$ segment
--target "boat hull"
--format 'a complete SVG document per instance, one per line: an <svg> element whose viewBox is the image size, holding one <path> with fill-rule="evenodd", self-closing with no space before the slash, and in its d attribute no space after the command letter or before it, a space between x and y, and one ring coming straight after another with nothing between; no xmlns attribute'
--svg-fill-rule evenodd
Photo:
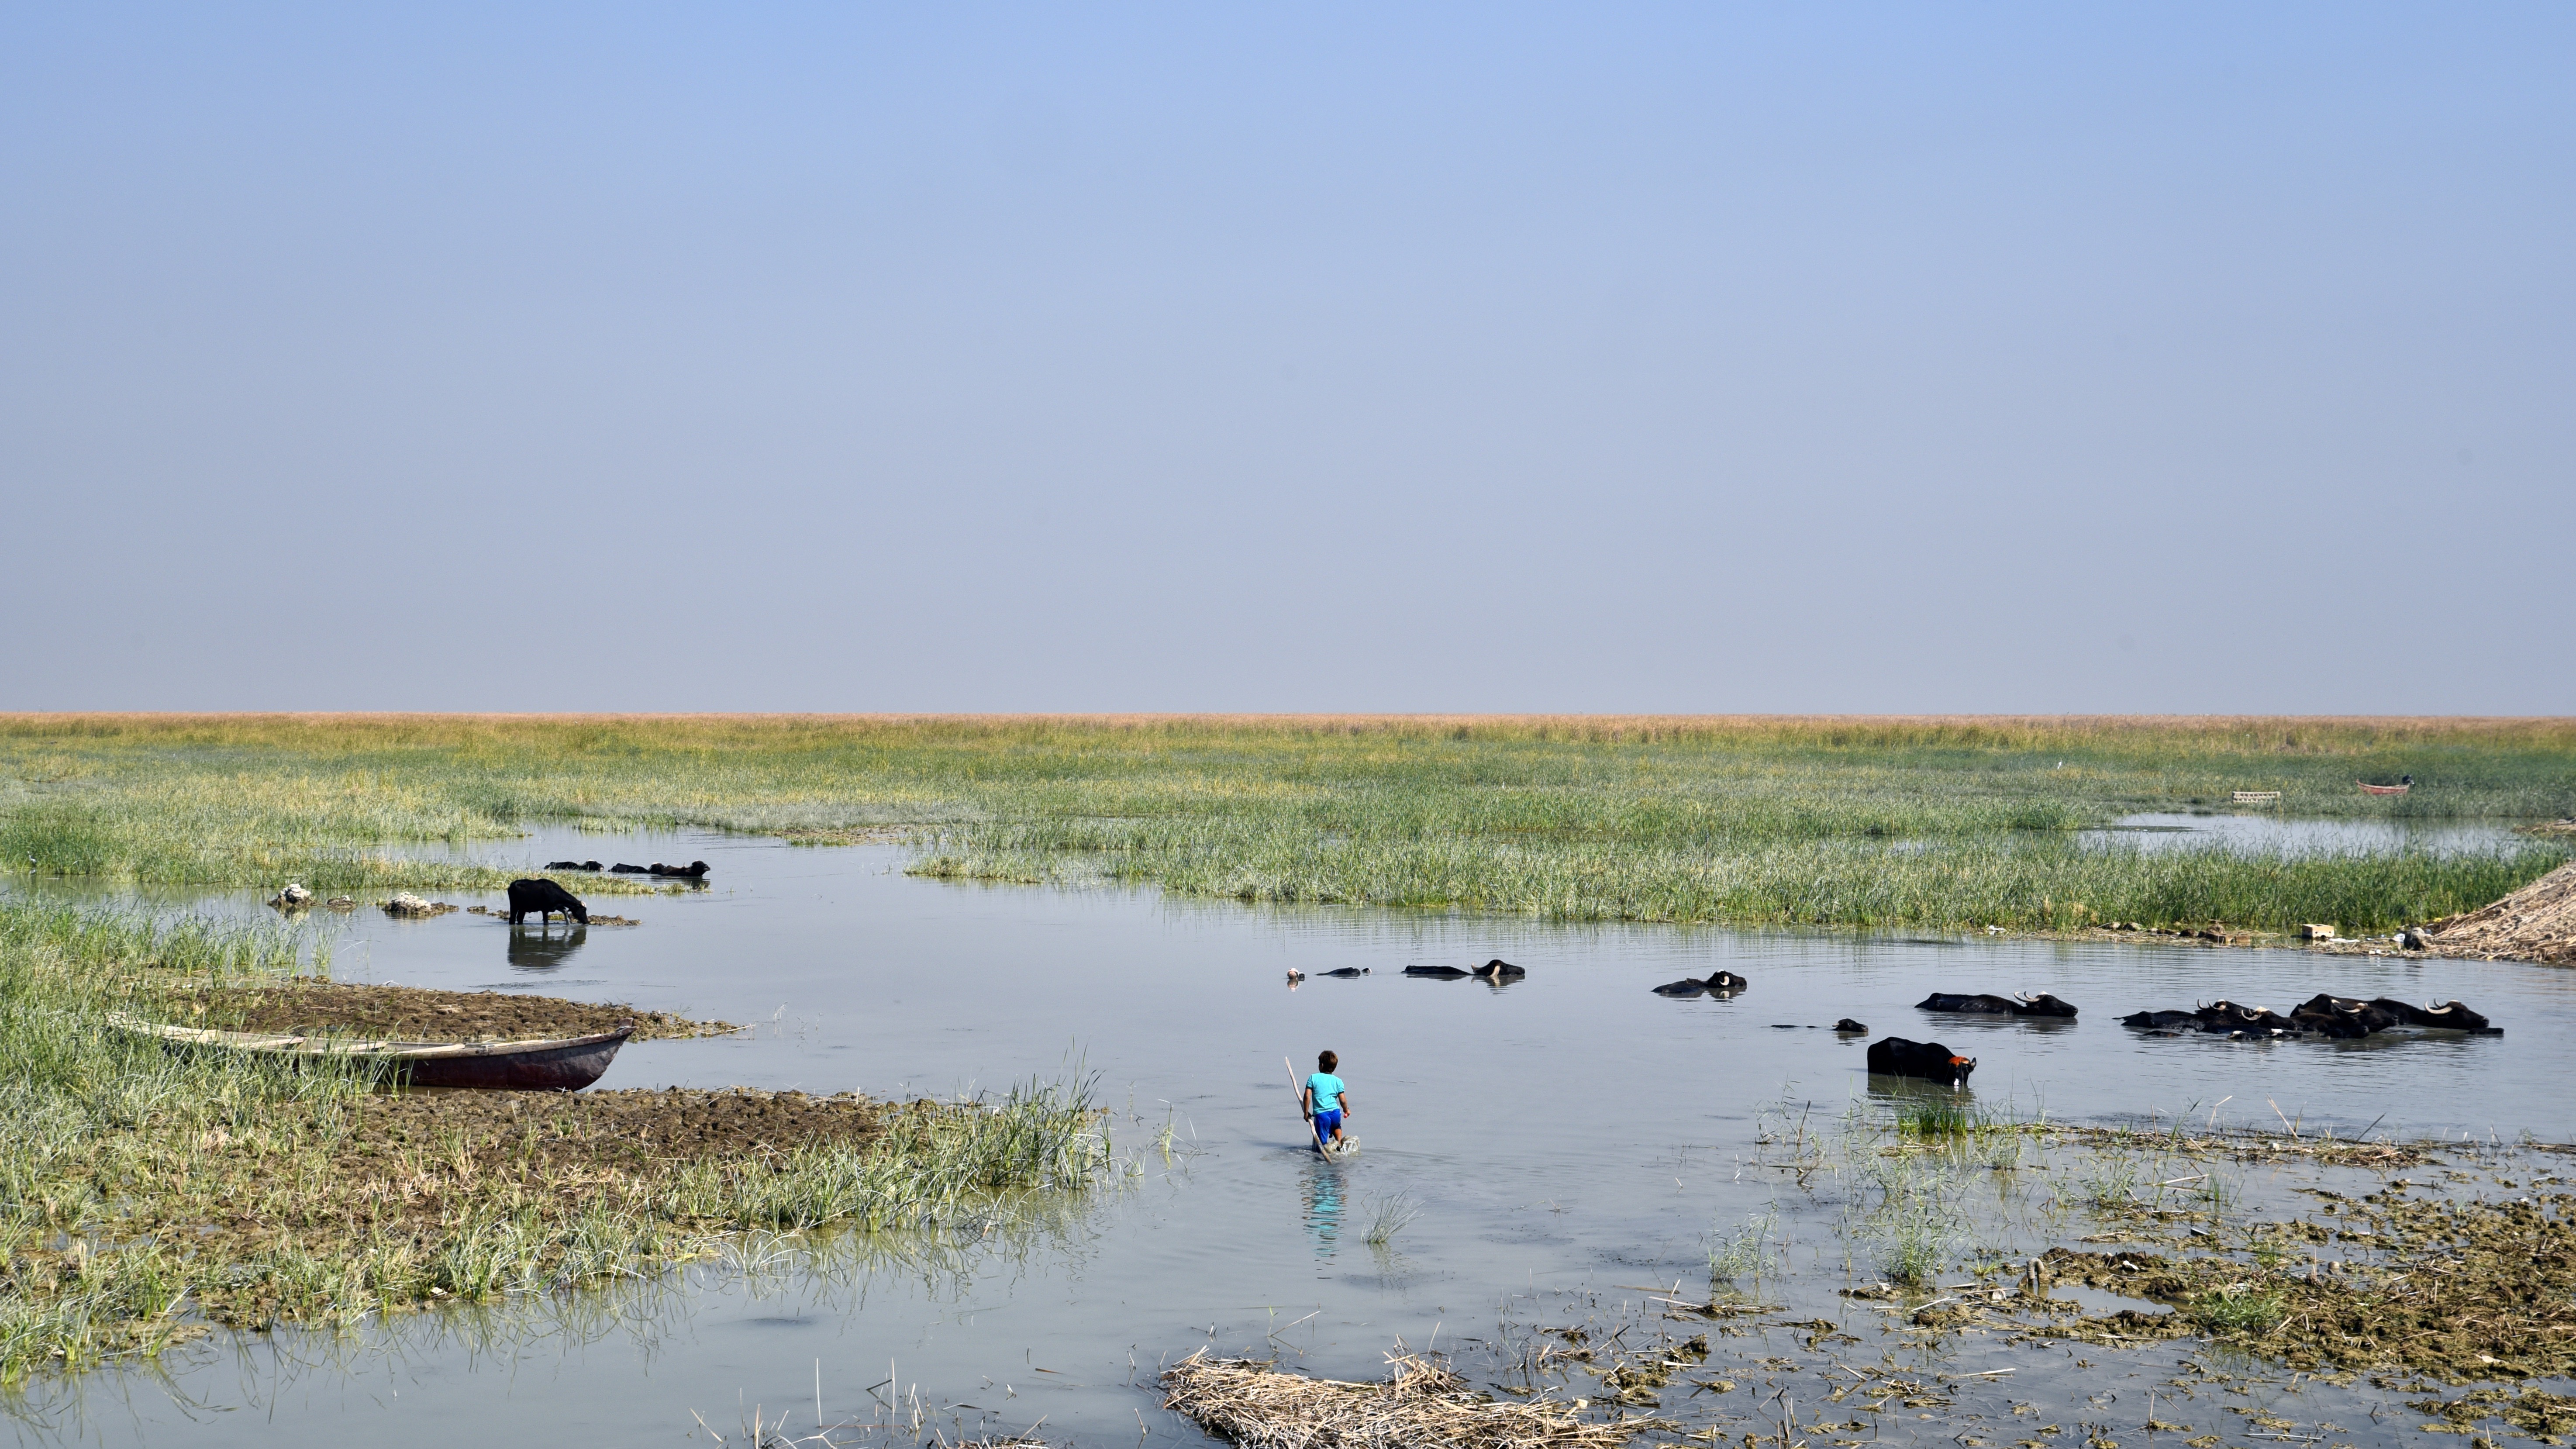
<svg viewBox="0 0 2576 1449"><path fill-rule="evenodd" d="M333 1057L385 1063L390 1084L415 1088L518 1091L576 1091L591 1085L603 1074L635 1029L630 1023L608 1032L572 1038L503 1042L406 1042L232 1032L149 1023L117 1015L110 1022L119 1028L156 1038L174 1047L241 1052L299 1062Z"/></svg>
<svg viewBox="0 0 2576 1449"><path fill-rule="evenodd" d="M409 1087L509 1091L577 1091L594 1083L602 1076L633 1029L629 1028L600 1036L540 1044L498 1043L489 1051L396 1059L398 1078Z"/></svg>

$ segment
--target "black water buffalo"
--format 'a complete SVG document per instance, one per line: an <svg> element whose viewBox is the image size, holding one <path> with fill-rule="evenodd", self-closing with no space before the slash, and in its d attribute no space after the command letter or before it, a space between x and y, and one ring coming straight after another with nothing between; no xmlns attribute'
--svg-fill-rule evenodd
<svg viewBox="0 0 2576 1449"><path fill-rule="evenodd" d="M2244 1006L2221 999L2199 1007L2194 1014L2202 1031L2222 1033L2253 1031L2258 1032L2283 1032L2299 1030L2298 1024L2290 1018L2265 1008Z"/></svg>
<svg viewBox="0 0 2576 1449"><path fill-rule="evenodd" d="M1320 973L1324 976L1336 978L1349 979L1370 974L1370 968L1350 968L1346 967Z"/></svg>
<svg viewBox="0 0 2576 1449"><path fill-rule="evenodd" d="M655 862L648 869L648 873L654 876L697 880L702 879L709 873L709 864L701 860L686 866L671 865Z"/></svg>
<svg viewBox="0 0 2576 1449"><path fill-rule="evenodd" d="M1706 994L1731 996L1744 990L1749 986L1749 979L1730 971L1720 970L1705 979L1688 978L1651 988L1655 994L1679 998L1688 998Z"/></svg>
<svg viewBox="0 0 2576 1449"><path fill-rule="evenodd" d="M2401 1017L2372 1003L2320 993L2292 1010L2291 1017L2302 1029L2331 1038L2348 1039L2359 1038L2401 1023Z"/></svg>
<svg viewBox="0 0 2576 1449"><path fill-rule="evenodd" d="M2437 1028L2463 1030L2479 1034L2502 1035L2502 1029L2490 1026L2487 1018L2455 1000L2436 1006L2417 1006L2387 998L2379 998L2368 1004L2372 1007L2387 1012L2403 1024Z"/></svg>
<svg viewBox="0 0 2576 1449"><path fill-rule="evenodd" d="M643 874L649 872L647 867L620 862L610 868L610 873Z"/></svg>
<svg viewBox="0 0 2576 1449"><path fill-rule="evenodd" d="M1935 992L1916 1006L1918 1010L1953 1013L1990 1014L2008 1014L2017 1016L2072 1018L2078 1014L2076 1007L2049 993L2023 993L2011 998L1990 994L1964 995Z"/></svg>
<svg viewBox="0 0 2576 1449"><path fill-rule="evenodd" d="M1471 974L1465 970L1452 966L1429 966L1409 965L1404 968L1404 975L1411 977L1454 980L1463 978Z"/></svg>
<svg viewBox="0 0 2576 1449"><path fill-rule="evenodd" d="M2178 1010L2140 1011L2123 1018L2121 1024L2131 1028L2167 1031L2200 1029L2201 1021L2198 1013Z"/></svg>
<svg viewBox="0 0 2576 1449"><path fill-rule="evenodd" d="M548 863L544 868L548 870L564 870L597 872L602 869L601 861L593 860L585 862L581 861L562 860Z"/></svg>
<svg viewBox="0 0 2576 1449"><path fill-rule="evenodd" d="M1468 974L1495 984L1524 978L1527 974L1526 969L1495 958L1488 961L1484 966L1471 969Z"/></svg>
<svg viewBox="0 0 2576 1449"><path fill-rule="evenodd" d="M1906 1076L1949 1084L1954 1090L1964 1085L1976 1066L1975 1060L1955 1054L1944 1044L1916 1042L1892 1036L1872 1043L1867 1051L1867 1070L1873 1074Z"/></svg>
<svg viewBox="0 0 2576 1449"><path fill-rule="evenodd" d="M1837 1021L1833 1029L1839 1034L1867 1034L1869 1029L1865 1024L1849 1018L1844 1018Z"/></svg>
<svg viewBox="0 0 2576 1449"><path fill-rule="evenodd" d="M527 914L536 913L542 924L551 914L560 913L587 925L588 913L582 902L556 883L546 879L518 879L508 885L509 912L508 918L511 925L519 925Z"/></svg>

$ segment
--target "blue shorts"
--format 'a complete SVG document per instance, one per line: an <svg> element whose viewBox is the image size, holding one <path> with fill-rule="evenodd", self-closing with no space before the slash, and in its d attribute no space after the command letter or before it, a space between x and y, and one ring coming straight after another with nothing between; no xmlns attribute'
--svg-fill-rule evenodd
<svg viewBox="0 0 2576 1449"><path fill-rule="evenodd" d="M1318 1145L1330 1142L1342 1124L1343 1114L1340 1110L1317 1112L1312 1119L1313 1126Z"/></svg>

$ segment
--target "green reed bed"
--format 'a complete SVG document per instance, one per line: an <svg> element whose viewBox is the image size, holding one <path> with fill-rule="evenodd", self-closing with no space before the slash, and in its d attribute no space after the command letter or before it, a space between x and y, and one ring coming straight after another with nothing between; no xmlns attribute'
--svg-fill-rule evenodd
<svg viewBox="0 0 2576 1449"><path fill-rule="evenodd" d="M2576 722L2550 720L1391 718L628 718L19 716L0 718L0 868L32 859L35 873L268 887L291 874L318 888L497 886L502 873L393 858L387 842L501 840L533 821L566 819L604 829L718 827L824 843L895 832L916 841L925 875L1035 881L1129 880L1214 898L1490 909L1565 918L2059 928L2112 919L2376 928L2482 904L2567 858L2567 841L2460 861L2382 851L2326 859L2074 849L2073 832L2140 810L2226 809L2232 789L2279 790L2282 813L2360 818L2546 820L2576 813ZM2355 779L2417 778L2406 797L2363 796Z"/></svg>
<svg viewBox="0 0 2576 1449"><path fill-rule="evenodd" d="M1077 1192L1115 1172L1087 1077L972 1101L904 1106L760 1093L385 1094L367 1065L324 1060L293 1066L247 1054L177 1052L109 1027L110 1011L154 1012L169 980L288 971L311 960L300 931L284 923L231 926L0 900L0 1383L163 1347L214 1326L341 1322L430 1303L554 1291L718 1257L744 1228L981 1233L1033 1194Z"/></svg>
<svg viewBox="0 0 2576 1449"><path fill-rule="evenodd" d="M2065 930L2123 920L2155 924L2220 921L2281 930L2309 921L2337 922L2346 933L2381 930L2466 910L2502 896L2565 862L2566 852L2547 847L2462 855L2399 851L2303 856L2212 850L2083 849L2064 839L1954 841L1916 850L1859 840L1712 847L1690 851L1589 844L1551 847L1473 839L1297 838L1284 832L1211 826L1170 835L1139 827L1123 848L1060 853L1035 843L1044 826L968 830L914 868L931 876L1073 881L1098 876L1153 883L1178 893L1266 902L1456 908L1560 919Z"/></svg>

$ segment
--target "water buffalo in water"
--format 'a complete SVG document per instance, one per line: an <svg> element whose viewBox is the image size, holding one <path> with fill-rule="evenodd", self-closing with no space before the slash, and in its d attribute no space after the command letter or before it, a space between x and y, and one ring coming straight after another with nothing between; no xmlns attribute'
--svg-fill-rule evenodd
<svg viewBox="0 0 2576 1449"><path fill-rule="evenodd" d="M1370 974L1370 968L1350 968L1346 967L1320 973L1328 977L1347 979L1355 978Z"/></svg>
<svg viewBox="0 0 2576 1449"><path fill-rule="evenodd" d="M1844 1018L1837 1021L1833 1029L1839 1034L1867 1034L1869 1028L1864 1024L1850 1018Z"/></svg>
<svg viewBox="0 0 2576 1449"><path fill-rule="evenodd" d="M518 926L529 913L538 914L542 925L551 914L560 913L586 925L589 918L583 903L556 883L546 879L518 879L508 885L509 923Z"/></svg>
<svg viewBox="0 0 2576 1449"><path fill-rule="evenodd" d="M1471 974L1463 969L1451 966L1427 966L1409 965L1404 968L1404 976L1451 980L1463 978Z"/></svg>
<svg viewBox="0 0 2576 1449"><path fill-rule="evenodd" d="M1748 979L1731 971L1719 970L1706 979L1687 978L1652 988L1655 994L1679 998L1688 998L1706 994L1731 996L1744 990L1750 985Z"/></svg>
<svg viewBox="0 0 2576 1449"><path fill-rule="evenodd" d="M701 860L686 866L671 865L655 862L647 870L653 876L701 880L709 873L709 864Z"/></svg>
<svg viewBox="0 0 2576 1449"><path fill-rule="evenodd" d="M1964 995L1935 992L1916 1006L1918 1010L1953 1013L2008 1014L2017 1016L2071 1018L2078 1014L2076 1007L2049 993L2024 993L2012 998L1990 994Z"/></svg>
<svg viewBox="0 0 2576 1449"><path fill-rule="evenodd" d="M562 860L548 863L544 868L550 870L564 870L597 872L602 869L601 861L593 860L585 862L581 861Z"/></svg>
<svg viewBox="0 0 2576 1449"><path fill-rule="evenodd" d="M2368 1004L2372 1007L2387 1012L2404 1024L2427 1027L2463 1030L2479 1034L2502 1035L2502 1029L2490 1026L2487 1018L2455 1000L2436 1006L2418 1006L2381 997Z"/></svg>
<svg viewBox="0 0 2576 1449"><path fill-rule="evenodd" d="M648 873L648 868L621 862L610 868L610 873L641 874Z"/></svg>
<svg viewBox="0 0 2576 1449"><path fill-rule="evenodd" d="M1867 1051L1867 1070L1873 1074L1906 1076L1949 1084L1954 1090L1964 1085L1977 1064L1974 1060L1955 1054L1943 1044L1918 1042L1892 1036L1872 1043Z"/></svg>
<svg viewBox="0 0 2576 1449"><path fill-rule="evenodd" d="M2402 1018L2375 1003L2336 997L2326 993L2320 993L2291 1011L2291 1019L2304 1030L2331 1038L2348 1039L2363 1037L2401 1023Z"/></svg>
<svg viewBox="0 0 2576 1449"><path fill-rule="evenodd" d="M1493 984L1500 984L1507 981L1522 979L1527 975L1525 968L1495 958L1488 961L1484 966L1471 969L1468 974Z"/></svg>

